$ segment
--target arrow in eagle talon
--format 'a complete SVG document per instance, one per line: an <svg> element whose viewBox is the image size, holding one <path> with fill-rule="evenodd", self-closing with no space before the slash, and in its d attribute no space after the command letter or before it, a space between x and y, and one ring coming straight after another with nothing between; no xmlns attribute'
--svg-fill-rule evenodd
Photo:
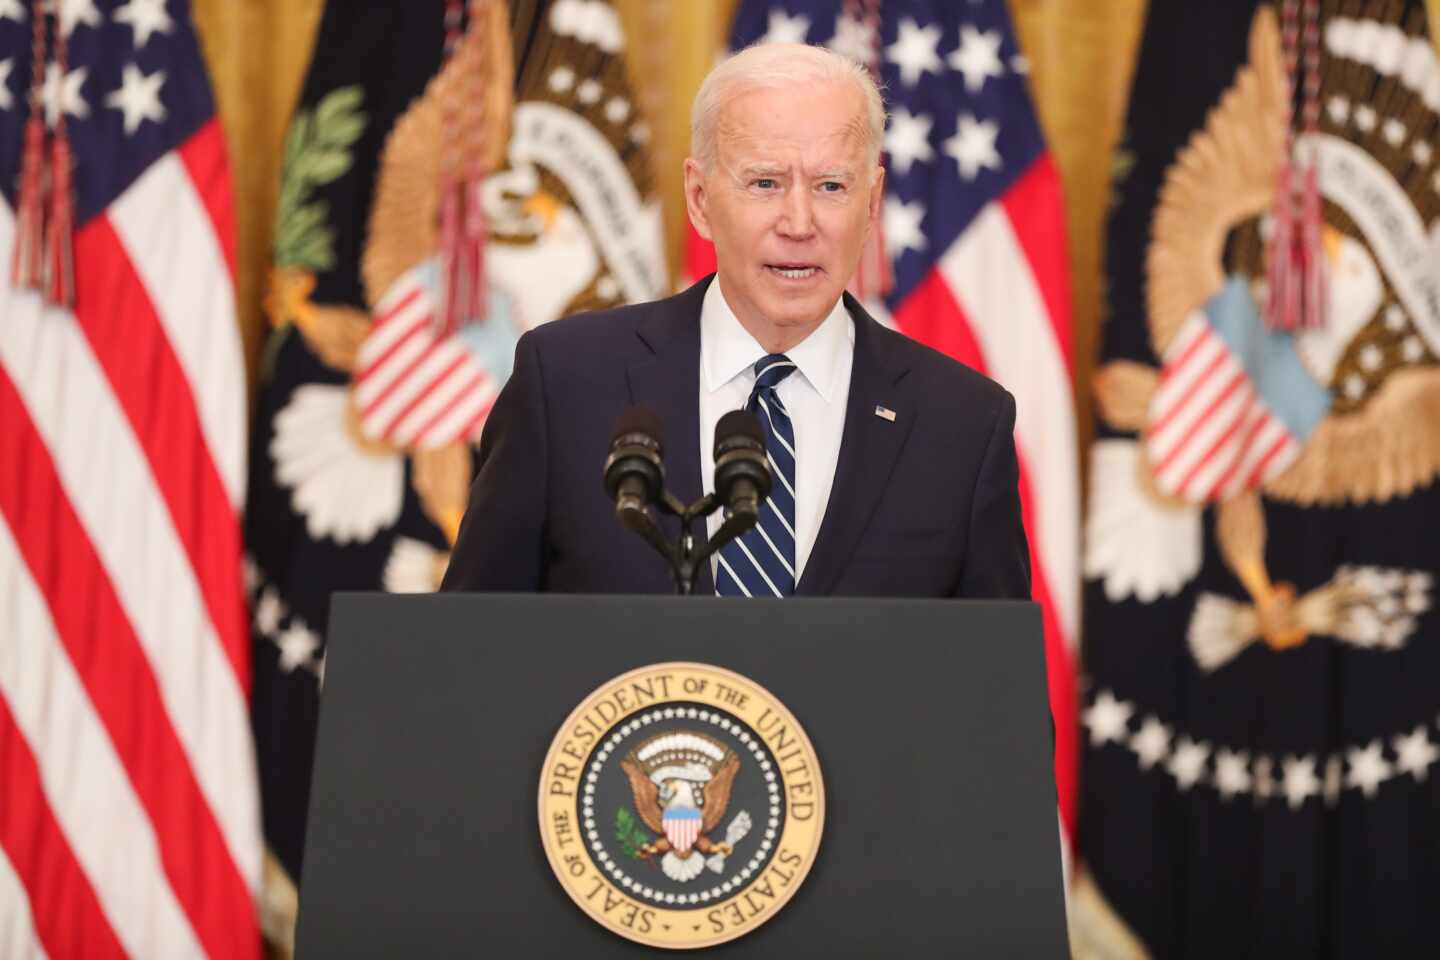
<svg viewBox="0 0 1440 960"><path fill-rule="evenodd" d="M752 825L752 821L747 811L740 811L727 827L725 844L733 851L734 846L747 835ZM718 853L709 857L706 861L706 865L714 872L719 873L723 871L726 858L725 854Z"/></svg>

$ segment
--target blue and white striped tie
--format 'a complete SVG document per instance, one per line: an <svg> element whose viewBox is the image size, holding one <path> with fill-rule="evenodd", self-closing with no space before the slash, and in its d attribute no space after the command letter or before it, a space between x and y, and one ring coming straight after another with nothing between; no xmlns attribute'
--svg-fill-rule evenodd
<svg viewBox="0 0 1440 960"><path fill-rule="evenodd" d="M767 455L773 479L772 488L754 528L722 547L717 555L716 592L722 596L787 596L794 593L796 578L795 503L796 449L792 422L777 394L776 386L796 369L795 364L783 354L772 354L755 363L756 381L746 408L757 417L766 435Z"/></svg>

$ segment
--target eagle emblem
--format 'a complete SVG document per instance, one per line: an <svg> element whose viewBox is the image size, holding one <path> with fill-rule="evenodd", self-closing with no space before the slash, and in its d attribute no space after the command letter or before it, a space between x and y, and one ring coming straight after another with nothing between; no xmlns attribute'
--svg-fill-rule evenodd
<svg viewBox="0 0 1440 960"><path fill-rule="evenodd" d="M1392 25L1352 14L1330 16L1323 30L1327 71L1320 128L1297 139L1296 151L1317 169L1324 216L1320 230L1327 287L1324 327L1295 330L1268 329L1262 322L1277 171L1285 155L1291 97L1275 10L1262 4L1251 23L1249 61L1170 167L1156 205L1145 271L1149 341L1160 367L1120 359L1100 369L1095 380L1100 417L1113 428L1138 433L1139 487L1152 503L1178 516L1213 508L1220 555L1247 595L1248 603L1201 604L1190 627L1190 648L1201 668L1215 670L1257 640L1275 649L1295 648L1313 634L1356 639L1364 645L1399 646L1429 601L1430 577L1422 571L1353 576L1345 570L1307 594L1272 579L1266 565L1266 500L1305 508L1374 503L1406 496L1440 476L1440 436L1432 426L1440 404L1440 219L1433 214L1440 183L1433 147L1440 65L1419 24ZM1388 121L1370 104L1368 91L1381 80L1394 89ZM1403 50L1402 70L1373 50Z"/></svg>
<svg viewBox="0 0 1440 960"><path fill-rule="evenodd" d="M642 742L620 764L631 788L634 810L641 822L658 836L653 841L634 837L637 830L624 808L617 812L616 828L631 856L645 861L658 857L664 875L677 882L685 883L700 875L706 867L719 874L738 842L750 831L750 814L741 810L727 827L724 841L711 840L709 835L719 827L729 806L732 787L741 765L740 756L716 740L699 732L662 732Z"/></svg>

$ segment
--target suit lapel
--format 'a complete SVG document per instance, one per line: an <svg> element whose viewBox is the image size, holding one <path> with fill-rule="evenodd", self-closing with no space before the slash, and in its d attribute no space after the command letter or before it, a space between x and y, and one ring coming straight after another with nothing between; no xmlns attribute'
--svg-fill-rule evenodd
<svg viewBox="0 0 1440 960"><path fill-rule="evenodd" d="M700 312L709 280L698 282L681 294L655 304L657 309L638 325L637 333L654 355L631 366L627 372L632 403L648 407L660 417L664 427L664 458L667 488L687 505L701 497L703 489L700 466L699 394ZM713 593L713 581L707 561L697 573L695 591L698 596ZM700 544L707 539L705 521L697 521L695 531Z"/></svg>
<svg viewBox="0 0 1440 960"><path fill-rule="evenodd" d="M836 472L822 524L797 588L797 595L822 595L829 592L845 568L886 487L890 475L915 418L914 403L902 380L909 368L895 362L886 348L884 331L847 292L844 301L855 323L855 343L846 415ZM894 413L893 421L876 413L880 406Z"/></svg>

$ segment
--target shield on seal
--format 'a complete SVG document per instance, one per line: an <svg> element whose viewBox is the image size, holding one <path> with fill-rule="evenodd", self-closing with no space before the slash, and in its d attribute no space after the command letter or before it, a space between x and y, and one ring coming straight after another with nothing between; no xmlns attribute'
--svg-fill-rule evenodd
<svg viewBox="0 0 1440 960"><path fill-rule="evenodd" d="M699 810L693 807L679 807L665 810L662 819L665 834L677 853L682 856L687 855L699 836L702 820Z"/></svg>

